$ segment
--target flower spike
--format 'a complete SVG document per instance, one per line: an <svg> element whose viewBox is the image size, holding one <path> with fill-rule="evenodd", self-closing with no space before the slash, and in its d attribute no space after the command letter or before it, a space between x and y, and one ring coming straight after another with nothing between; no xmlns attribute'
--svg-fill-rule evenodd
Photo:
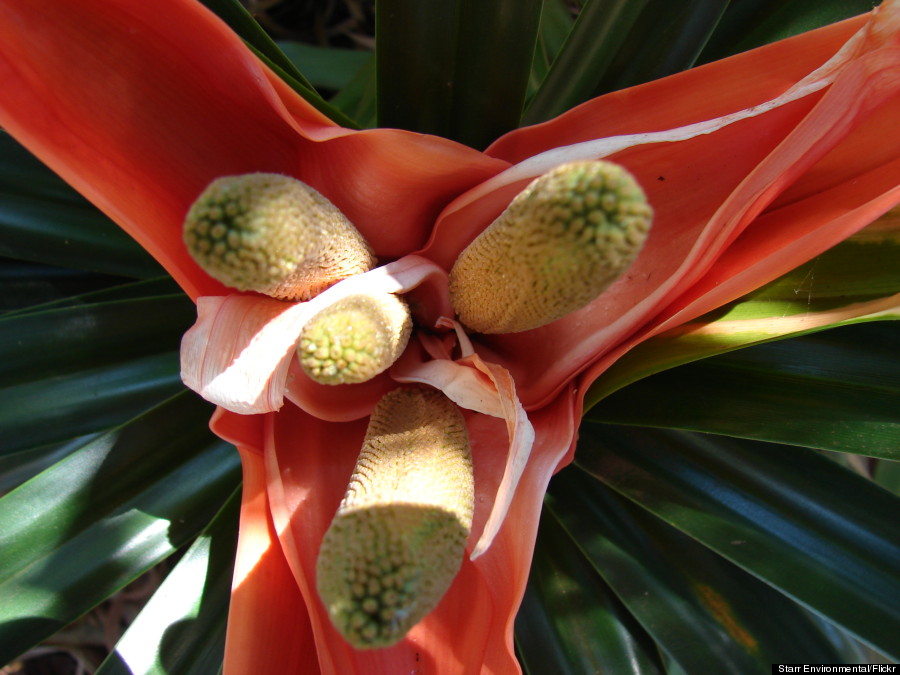
<svg viewBox="0 0 900 675"><path fill-rule="evenodd" d="M219 178L212 182L191 207L186 217L183 236L189 252L206 272L223 283L242 291L256 291L278 299L296 301L308 300L340 280L370 270L376 263L376 259L362 235L331 202L312 188L294 178L276 174L257 173Z"/></svg>
<svg viewBox="0 0 900 675"><path fill-rule="evenodd" d="M408 342L413 327L410 311L405 301L395 294L385 292L353 295L343 298L314 315L304 327L298 343L297 350L303 370L314 380L322 384L340 384L366 382L388 368L400 357Z"/></svg>
<svg viewBox="0 0 900 675"><path fill-rule="evenodd" d="M536 179L516 197L504 212L461 253L450 274L451 301L463 324L474 331L492 334L520 332L546 325L588 304L613 283L636 258L648 234L653 213L641 188L634 178L620 166L605 161L584 161L564 164Z"/></svg>
<svg viewBox="0 0 900 675"><path fill-rule="evenodd" d="M471 528L474 508L474 485L471 456L464 418L458 408L438 390L408 387L393 390L378 403L370 420L363 446L345 496L323 540L317 563L317 589L337 630L356 648L387 647L397 642L439 603L460 567Z"/></svg>

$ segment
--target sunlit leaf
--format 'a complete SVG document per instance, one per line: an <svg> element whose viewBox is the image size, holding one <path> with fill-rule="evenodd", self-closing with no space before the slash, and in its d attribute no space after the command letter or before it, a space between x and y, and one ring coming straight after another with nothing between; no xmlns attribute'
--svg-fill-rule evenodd
<svg viewBox="0 0 900 675"><path fill-rule="evenodd" d="M900 318L900 215L895 210L861 232L780 278L719 309L651 338L640 344L620 359L594 383L586 397L587 407L627 384L671 367L752 345L863 321Z"/></svg>
<svg viewBox="0 0 900 675"><path fill-rule="evenodd" d="M205 421L211 407L187 392L140 417L93 440L0 500L0 520L5 524L0 536L0 597L0 662L4 663L68 624L191 540L205 526L236 487L239 479L239 460L234 448L210 435Z"/></svg>
<svg viewBox="0 0 900 675"><path fill-rule="evenodd" d="M240 497L240 490L234 492L213 520L196 539L130 626L113 651L97 671L96 675L134 675L154 673L176 673L180 675L208 675L222 662L236 544Z"/></svg>
<svg viewBox="0 0 900 675"><path fill-rule="evenodd" d="M900 460L900 324L893 322L871 322L744 349L681 366L633 383L602 401L588 413L589 418L606 422L694 430Z"/></svg>

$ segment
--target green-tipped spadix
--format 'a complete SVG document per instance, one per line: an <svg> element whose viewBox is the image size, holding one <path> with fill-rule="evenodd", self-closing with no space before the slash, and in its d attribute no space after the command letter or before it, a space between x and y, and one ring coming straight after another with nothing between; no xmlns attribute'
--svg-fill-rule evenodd
<svg viewBox="0 0 900 675"><path fill-rule="evenodd" d="M406 346L412 329L412 322L409 309L405 301L396 295L389 293L372 293L347 296L322 310L310 319L304 327L297 346L298 355L303 369L313 380L325 384L340 384L364 382L374 377L389 367L399 358Z"/></svg>
<svg viewBox="0 0 900 675"><path fill-rule="evenodd" d="M474 484L466 424L458 408L438 390L402 387L384 396L372 413L364 444L346 494L322 542L317 565L317 588L336 628L354 648L386 647L397 642L438 604L460 567L471 526L474 506Z"/></svg>
<svg viewBox="0 0 900 675"><path fill-rule="evenodd" d="M275 174L257 173L219 178L211 183L190 208L184 224L184 240L190 253L205 271L228 286L244 291L255 291L280 299L297 301L308 300L342 279L370 270L377 261L362 236L334 205L314 189L293 178Z"/></svg>
<svg viewBox="0 0 900 675"><path fill-rule="evenodd" d="M650 228L652 211L641 188L632 176L620 166L602 161L563 164L535 180L517 196L503 213L462 252L451 271L450 280L451 301L462 323L474 331L491 334L520 332L548 324L588 304L617 279L637 256Z"/></svg>

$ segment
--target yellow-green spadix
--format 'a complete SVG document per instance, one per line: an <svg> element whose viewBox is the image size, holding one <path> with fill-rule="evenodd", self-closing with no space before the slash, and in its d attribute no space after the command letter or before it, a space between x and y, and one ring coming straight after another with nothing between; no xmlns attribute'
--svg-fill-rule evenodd
<svg viewBox="0 0 900 675"><path fill-rule="evenodd" d="M342 279L370 270L377 263L373 253L360 233L332 203L311 187L291 177L276 174L257 173L219 178L212 182L189 209L184 225L184 240L191 255L207 273L229 286L244 291L256 291L282 300L301 301L308 300Z"/></svg>
<svg viewBox="0 0 900 675"><path fill-rule="evenodd" d="M474 506L474 485L470 450L464 419L457 406L437 390L411 387L393 390L379 402L372 414L362 449L345 496L323 540L317 563L317 590L337 630L356 648L387 647L401 640L409 630L437 606L460 567L471 526Z"/></svg>
<svg viewBox="0 0 900 675"><path fill-rule="evenodd" d="M462 323L473 331L492 334L521 332L548 324L588 304L614 282L636 258L648 234L652 219L652 211L641 188L633 177L620 166L605 161L584 161L561 165L535 180L515 198L503 213L462 252L451 271L450 280L451 301Z"/></svg>
<svg viewBox="0 0 900 675"><path fill-rule="evenodd" d="M297 347L298 356L305 372L315 381L330 385L364 382L384 371L398 359L407 345L412 328L412 322L409 309L405 301L397 295L385 292L349 295L318 312L304 325Z"/></svg>

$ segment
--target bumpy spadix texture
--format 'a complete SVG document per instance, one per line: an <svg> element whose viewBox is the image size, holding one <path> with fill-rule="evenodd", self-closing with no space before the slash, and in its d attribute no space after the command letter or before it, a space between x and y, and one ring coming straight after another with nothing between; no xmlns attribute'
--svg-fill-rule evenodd
<svg viewBox="0 0 900 675"><path fill-rule="evenodd" d="M325 384L357 383L367 381L391 366L400 356L407 345L412 328L412 322L409 309L405 301L396 295L389 293L349 295L320 311L304 326L297 348L303 370L315 381Z"/></svg>
<svg viewBox="0 0 900 675"><path fill-rule="evenodd" d="M632 176L620 166L604 161L585 161L562 165L533 181L486 230L462 252L451 271L450 280L451 301L462 323L474 331L493 334L520 332L550 323L588 304L618 278L637 256L648 234L652 219L652 211L641 188Z"/></svg>
<svg viewBox="0 0 900 675"><path fill-rule="evenodd" d="M189 210L184 225L184 240L190 253L207 273L227 285L242 291L256 291L280 299L296 301L308 300L340 280L370 270L377 261L362 236L334 205L314 189L293 178L275 174L257 173L219 178L211 183Z"/></svg>
<svg viewBox="0 0 900 675"><path fill-rule="evenodd" d="M439 391L422 388L402 388L391 391L379 402L371 416L364 444L346 494L322 542L317 565L317 588L334 624L348 642L359 649L393 645L438 604L459 569L471 527L474 504L474 485L468 437L463 417L457 407Z"/></svg>

